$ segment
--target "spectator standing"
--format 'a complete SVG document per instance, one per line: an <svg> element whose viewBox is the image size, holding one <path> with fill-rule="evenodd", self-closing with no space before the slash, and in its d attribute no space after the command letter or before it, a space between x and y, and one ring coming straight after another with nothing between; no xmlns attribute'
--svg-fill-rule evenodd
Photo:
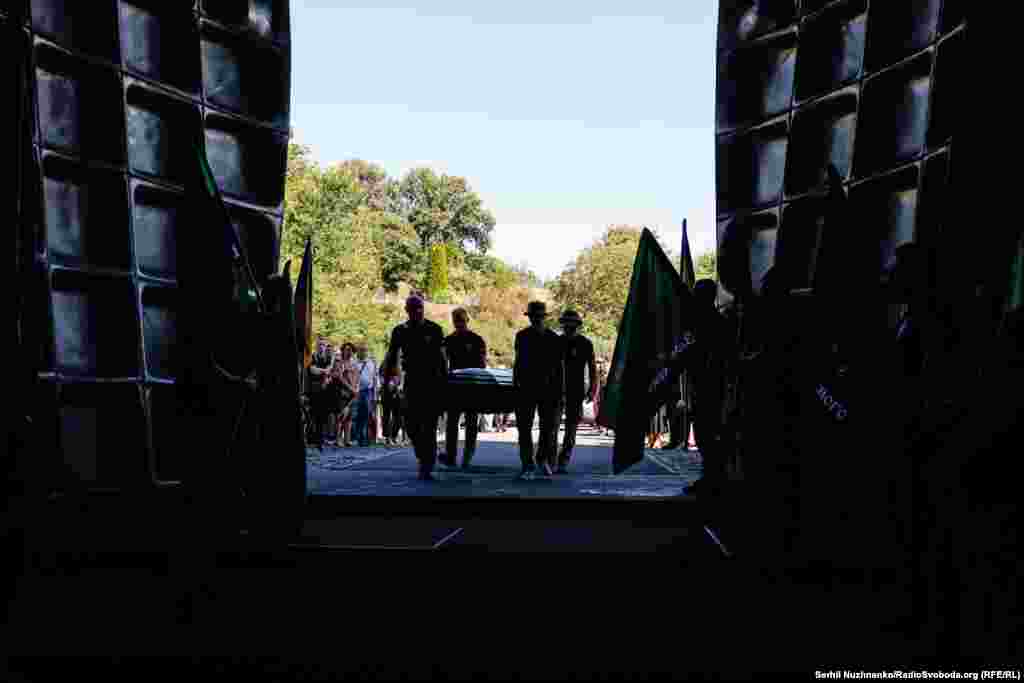
<svg viewBox="0 0 1024 683"><path fill-rule="evenodd" d="M326 427L330 410L328 393L326 389L331 360L328 351L327 344L321 339L318 343L308 371L310 406L314 423L313 430L314 445L322 451L324 444Z"/></svg>
<svg viewBox="0 0 1024 683"><path fill-rule="evenodd" d="M354 438L360 447L369 447L369 434L370 412L375 408L378 385L378 370L374 361L368 357L368 350L365 343L360 343L357 349L357 359L353 364L357 372L357 391L353 414Z"/></svg>
<svg viewBox="0 0 1024 683"><path fill-rule="evenodd" d="M358 371L355 366L353 356L355 349L354 345L350 343L344 343L336 357L334 369L334 379L340 383L341 400L339 400L337 421L338 425L338 444L350 447L352 438L352 413L354 406L354 401L358 393L359 383Z"/></svg>

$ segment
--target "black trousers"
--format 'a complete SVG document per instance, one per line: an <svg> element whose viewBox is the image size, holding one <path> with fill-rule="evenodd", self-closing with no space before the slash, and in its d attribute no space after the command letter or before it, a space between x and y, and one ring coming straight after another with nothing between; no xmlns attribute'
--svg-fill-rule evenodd
<svg viewBox="0 0 1024 683"><path fill-rule="evenodd" d="M525 467L535 464L553 464L556 458L559 409L559 397L539 392L528 392L520 398L520 404L516 411L516 415L521 463ZM539 415L539 440L538 449L535 459L532 431L535 414Z"/></svg>
<svg viewBox="0 0 1024 683"><path fill-rule="evenodd" d="M396 394L387 390L383 390L381 396L383 436L387 439L396 439L398 434L401 423L401 403Z"/></svg>
<svg viewBox="0 0 1024 683"><path fill-rule="evenodd" d="M331 392L321 389L310 394L310 403L314 424L314 432L316 444L322 446L324 442L324 438L327 424L327 420L332 408L331 401Z"/></svg>
<svg viewBox="0 0 1024 683"><path fill-rule="evenodd" d="M723 426L721 416L721 399L717 397L709 397L703 400L697 399L693 417L693 428L695 441L703 462L704 479L711 481L722 481L725 477L725 445L722 440L723 432Z"/></svg>
<svg viewBox="0 0 1024 683"><path fill-rule="evenodd" d="M582 417L584 398L580 396L567 397L564 406L561 407L560 414L564 409L565 421L565 432L563 438L561 450L558 459L559 464L568 464L570 460L572 452L576 444L576 439L578 427ZM556 425L556 435L557 433L557 423Z"/></svg>
<svg viewBox="0 0 1024 683"><path fill-rule="evenodd" d="M446 455L450 458L456 458L458 453L459 427L463 413L466 419L466 437L464 449L464 460L468 460L475 453L479 428L479 413L456 411L448 411L446 419Z"/></svg>
<svg viewBox="0 0 1024 683"><path fill-rule="evenodd" d="M440 414L438 398L443 390L443 386L435 383L414 384L410 382L406 385L405 402L402 410L407 434L412 441L416 457L422 468L432 468L436 462L437 454L437 433Z"/></svg>

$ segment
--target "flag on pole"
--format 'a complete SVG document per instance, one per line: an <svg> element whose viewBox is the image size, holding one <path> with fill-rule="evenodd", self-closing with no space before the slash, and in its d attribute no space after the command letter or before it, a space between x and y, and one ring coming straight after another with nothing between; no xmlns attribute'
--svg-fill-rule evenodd
<svg viewBox="0 0 1024 683"><path fill-rule="evenodd" d="M302 262L295 290L295 307L296 333L299 344L298 352L303 368L309 368L312 362L313 344L313 286L312 263L312 247L311 238L307 238Z"/></svg>
<svg viewBox="0 0 1024 683"><path fill-rule="evenodd" d="M176 240L178 293L179 297L177 342L180 350L178 385L186 401L197 410L211 409L211 361L244 373L251 359L241 357L234 350L237 340L246 336L244 313L263 311L262 296L207 159L204 132L200 127L192 141L193 162L186 181L190 229L178 232Z"/></svg>
<svg viewBox="0 0 1024 683"><path fill-rule="evenodd" d="M687 222L685 218L682 223L681 252L681 261L680 274L684 283L692 290L696 280L695 270L687 231Z"/></svg>
<svg viewBox="0 0 1024 683"><path fill-rule="evenodd" d="M643 459L643 440L650 417L672 397L686 352L696 341L692 326L692 295L651 232L644 228L634 262L627 304L620 324L605 397L601 403L598 424L615 430L615 446L613 456L613 471L617 474Z"/></svg>

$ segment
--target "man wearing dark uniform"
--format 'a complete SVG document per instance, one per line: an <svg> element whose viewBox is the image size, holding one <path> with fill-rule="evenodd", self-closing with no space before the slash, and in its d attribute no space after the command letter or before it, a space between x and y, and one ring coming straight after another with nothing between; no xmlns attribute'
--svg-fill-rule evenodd
<svg viewBox="0 0 1024 683"><path fill-rule="evenodd" d="M564 391L563 341L555 332L546 328L544 322L547 315L546 306L542 301L529 302L527 313L531 326L516 333L515 341L515 359L513 371L513 381L519 400L516 416L522 467L521 478L531 478L539 466L542 477L553 474L551 466L556 457L559 404ZM535 461L532 437L532 430L535 412L539 415L540 428L538 452Z"/></svg>
<svg viewBox="0 0 1024 683"><path fill-rule="evenodd" d="M445 350L449 363L450 370L486 367L486 343L483 338L468 329L468 312L463 308L457 308L452 313L452 319L455 329L454 333L445 338ZM448 410L446 422L446 454L439 460L447 467L455 467L458 449L459 426L463 411L459 410ZM467 469L475 452L480 420L479 413L466 411L465 415L466 421L466 437L462 465L463 469Z"/></svg>
<svg viewBox="0 0 1024 683"><path fill-rule="evenodd" d="M437 437L440 397L445 389L447 378L447 363L444 351L444 336L442 328L437 324L424 318L424 300L414 294L405 301L408 321L395 327L392 333L386 359L389 378L396 375L399 352L402 357L402 369L404 373L404 398L403 415L405 419L407 433L412 440L419 467L419 479L427 481L433 480L432 472L436 458Z"/></svg>
<svg viewBox="0 0 1024 683"><path fill-rule="evenodd" d="M328 422L328 416L331 411L330 400L331 392L325 381L331 364L331 355L326 344L321 339L317 345L316 352L312 355L311 364L307 371L308 377L310 407L314 423L313 427L314 443L321 451L323 450L326 426Z"/></svg>
<svg viewBox="0 0 1024 683"><path fill-rule="evenodd" d="M694 295L696 301L697 361L691 369L694 385L694 436L703 461L703 476L700 484L692 488L697 489L715 488L724 482L726 453L723 441L723 405L725 398L725 365L735 341L730 332L729 322L716 310L715 303L718 291L717 282L704 278L695 284Z"/></svg>
<svg viewBox="0 0 1024 683"><path fill-rule="evenodd" d="M558 459L557 473L565 474L575 445L577 429L582 416L584 402L590 402L594 400L597 372L593 345L590 340L578 332L583 321L579 313L573 310L566 310L559 320L563 330L565 374L565 394L564 398L565 422L565 433ZM584 368L588 374L584 378Z"/></svg>

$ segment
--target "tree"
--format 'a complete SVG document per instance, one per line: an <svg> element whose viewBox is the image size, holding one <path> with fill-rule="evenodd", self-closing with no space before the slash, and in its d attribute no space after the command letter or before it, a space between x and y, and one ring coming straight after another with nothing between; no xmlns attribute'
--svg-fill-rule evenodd
<svg viewBox="0 0 1024 683"><path fill-rule="evenodd" d="M386 212L388 208L389 180L384 169L378 165L359 159L345 160L337 165L338 169L351 175L354 179L365 196L362 203L367 207L382 212Z"/></svg>
<svg viewBox="0 0 1024 683"><path fill-rule="evenodd" d="M431 301L437 301L441 298L446 296L448 292L448 277L447 252L446 245L442 244L435 244L431 246L430 257L430 267L428 279L426 284L427 294Z"/></svg>
<svg viewBox="0 0 1024 683"><path fill-rule="evenodd" d="M555 279L551 290L559 307L570 307L579 311L585 320L585 328L591 336L605 340L615 340L628 293L633 263L639 244L642 228L625 225L617 225L609 227L601 238L580 253L574 262Z"/></svg>
<svg viewBox="0 0 1024 683"><path fill-rule="evenodd" d="M494 256L471 251L466 254L465 261L468 268L479 273L484 276L485 286L494 287L498 289L508 289L516 285L518 276L514 269L500 259Z"/></svg>
<svg viewBox="0 0 1024 683"><path fill-rule="evenodd" d="M495 220L492 214L483 207L482 200L470 187L465 179L457 176L439 175L429 168L418 168L408 172L390 192L390 209L414 227L424 247L437 243L452 243L465 252L468 243L482 252L489 250Z"/></svg>
<svg viewBox="0 0 1024 683"><path fill-rule="evenodd" d="M393 214L372 209L360 208L362 219L369 224L376 250L379 256L381 282L384 289L389 292L397 292L401 282L415 283L426 268L424 254L414 229L399 217Z"/></svg>
<svg viewBox="0 0 1024 683"><path fill-rule="evenodd" d="M716 253L713 251L701 254L697 259L694 267L696 280L707 279L718 280L717 274Z"/></svg>
<svg viewBox="0 0 1024 683"><path fill-rule="evenodd" d="M341 332L366 334L384 313L366 319L366 311L356 310L369 300L369 294L382 285L380 239L375 237L378 216L362 205L366 196L350 172L337 166L323 170L310 158L309 149L293 144L289 148L289 165L286 177L286 202L281 244L282 260L300 261L306 238L312 235L314 250L314 335L333 337ZM349 323L360 319L365 329L356 329Z"/></svg>
<svg viewBox="0 0 1024 683"><path fill-rule="evenodd" d="M543 282L541 278L531 269L529 262L525 260L520 261L519 265L514 267L513 271L517 277L519 286L526 288L538 288L542 286Z"/></svg>

